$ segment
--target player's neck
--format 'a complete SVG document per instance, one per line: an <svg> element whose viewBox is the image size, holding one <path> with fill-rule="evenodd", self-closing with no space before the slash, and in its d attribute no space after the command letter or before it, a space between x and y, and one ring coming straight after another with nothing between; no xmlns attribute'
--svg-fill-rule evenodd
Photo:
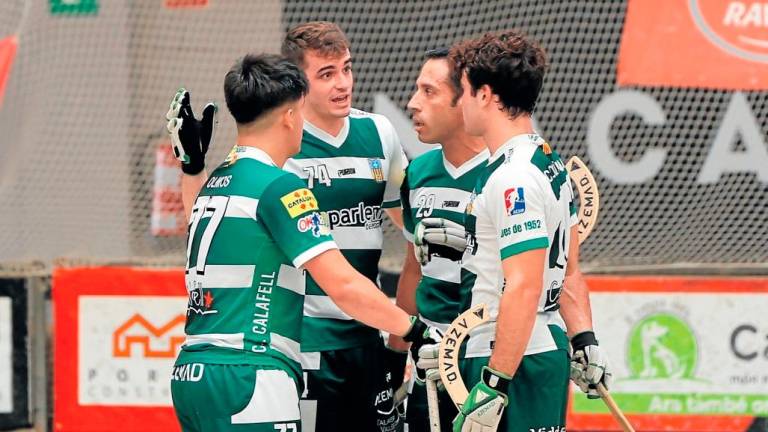
<svg viewBox="0 0 768 432"><path fill-rule="evenodd" d="M256 148L261 150L267 154L278 167L282 168L289 157L292 156L289 152L289 147L285 144L288 140L283 132L278 130L269 129L245 134L240 133L237 137L237 145Z"/></svg>
<svg viewBox="0 0 768 432"><path fill-rule="evenodd" d="M334 137L338 136L344 126L346 117L338 117L320 114L312 110L304 110L303 114L306 121L310 123L321 130Z"/></svg>
<svg viewBox="0 0 768 432"><path fill-rule="evenodd" d="M442 146L445 158L449 163L455 167L459 167L485 149L486 145L482 138L471 136L462 131L453 135L450 139L443 140Z"/></svg>
<svg viewBox="0 0 768 432"><path fill-rule="evenodd" d="M535 133L530 115L521 115L514 119L510 120L505 113L499 111L492 114L488 120L483 138L491 154L492 155L509 140L515 136L523 134L531 134Z"/></svg>

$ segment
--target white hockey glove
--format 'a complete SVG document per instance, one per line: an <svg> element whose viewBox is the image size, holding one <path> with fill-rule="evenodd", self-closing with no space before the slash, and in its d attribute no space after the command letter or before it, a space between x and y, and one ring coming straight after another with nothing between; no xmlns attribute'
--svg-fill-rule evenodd
<svg viewBox="0 0 768 432"><path fill-rule="evenodd" d="M205 168L205 155L214 138L215 132L217 107L214 103L210 102L203 108L201 120L196 119L190 105L190 95L186 89L180 87L171 102L166 117L168 121L166 127L170 136L174 156L182 162L181 167L184 173L192 175L198 174Z"/></svg>
<svg viewBox="0 0 768 432"><path fill-rule="evenodd" d="M591 399L601 398L597 391L597 384L602 382L605 388L609 389L612 384L612 372L610 368L608 360L605 354L600 348L593 331L587 331L576 334L571 340L571 345L573 350L573 354L571 359L570 376L576 385Z"/></svg>
<svg viewBox="0 0 768 432"><path fill-rule="evenodd" d="M505 408L508 404L507 389L512 378L500 372L494 370L486 366L482 368L481 379L471 390L459 413L453 421L453 432L496 432Z"/></svg>
<svg viewBox="0 0 768 432"><path fill-rule="evenodd" d="M460 261L466 247L466 233L465 229L462 225L443 218L425 218L418 222L414 230L414 246L416 257L423 266L430 261L432 256L437 255L455 261Z"/></svg>

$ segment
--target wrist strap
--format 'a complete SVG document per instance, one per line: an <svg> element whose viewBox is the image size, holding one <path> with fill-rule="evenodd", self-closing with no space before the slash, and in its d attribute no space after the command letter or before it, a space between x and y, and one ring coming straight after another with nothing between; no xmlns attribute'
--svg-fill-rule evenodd
<svg viewBox="0 0 768 432"><path fill-rule="evenodd" d="M427 328L427 325L420 320L415 316L410 317L412 323L410 328L407 334L402 338L407 342L412 342L423 339L423 334Z"/></svg>
<svg viewBox="0 0 768 432"><path fill-rule="evenodd" d="M580 350L589 345L593 345L597 346L598 342L593 331L585 331L574 335L571 339L571 344L574 351Z"/></svg>
<svg viewBox="0 0 768 432"><path fill-rule="evenodd" d="M481 373L481 378L484 383L493 389L502 393L507 394L508 388L511 381L512 377L490 368L491 367L484 366Z"/></svg>

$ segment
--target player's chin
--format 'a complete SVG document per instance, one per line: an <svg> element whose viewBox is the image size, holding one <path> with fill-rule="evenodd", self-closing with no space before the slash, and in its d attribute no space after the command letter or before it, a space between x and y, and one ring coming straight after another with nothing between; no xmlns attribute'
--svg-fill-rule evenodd
<svg viewBox="0 0 768 432"><path fill-rule="evenodd" d="M349 115L351 111L351 105L341 106L334 104L334 105L330 107L329 111L331 115L338 118L345 117L349 116Z"/></svg>
<svg viewBox="0 0 768 432"><path fill-rule="evenodd" d="M434 134L430 133L430 131L423 126L422 126L415 129L418 138L420 142L427 144L435 144L440 141L436 138Z"/></svg>

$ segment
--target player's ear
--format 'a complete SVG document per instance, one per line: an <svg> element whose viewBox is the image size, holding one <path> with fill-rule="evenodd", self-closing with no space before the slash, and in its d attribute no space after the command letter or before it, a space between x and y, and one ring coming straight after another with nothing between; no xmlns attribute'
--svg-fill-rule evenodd
<svg viewBox="0 0 768 432"><path fill-rule="evenodd" d="M290 130L292 130L295 126L295 120L294 116L296 115L296 109L292 104L287 106L282 109L284 110L280 117L282 125Z"/></svg>
<svg viewBox="0 0 768 432"><path fill-rule="evenodd" d="M492 102L493 102L493 94L489 85L485 84L478 89L480 104L483 106L485 106Z"/></svg>

